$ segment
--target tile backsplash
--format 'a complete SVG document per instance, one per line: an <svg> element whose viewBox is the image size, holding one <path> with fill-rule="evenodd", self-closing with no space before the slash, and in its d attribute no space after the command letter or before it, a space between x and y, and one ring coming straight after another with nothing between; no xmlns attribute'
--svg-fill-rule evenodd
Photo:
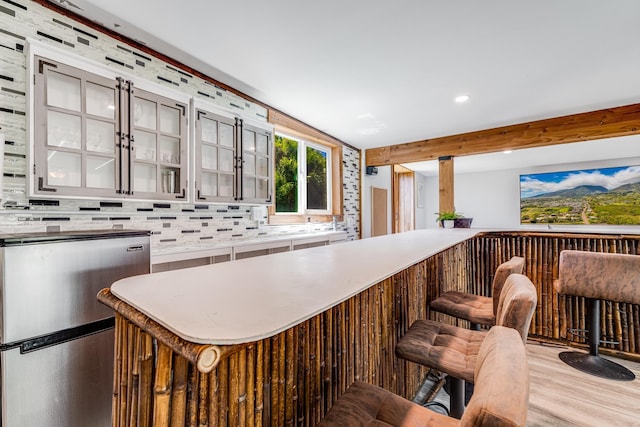
<svg viewBox="0 0 640 427"><path fill-rule="evenodd" d="M308 225L266 226L251 218L251 205L199 204L91 200L49 199L29 198L27 188L28 160L27 107L27 69L26 44L28 39L33 39L91 60L138 76L204 100L228 111L260 121L267 121L267 110L263 107L135 48L29 0L0 0L0 132L5 138L4 146L2 188L2 205L0 209L0 233L41 231L125 228L150 230L152 234L152 248L156 250L172 247L209 245L215 243L287 233L308 232ZM359 237L360 181L360 152L345 145L343 149L343 174L344 220L338 224L338 229L347 232L349 240ZM310 231L332 230L332 223L313 223Z"/></svg>

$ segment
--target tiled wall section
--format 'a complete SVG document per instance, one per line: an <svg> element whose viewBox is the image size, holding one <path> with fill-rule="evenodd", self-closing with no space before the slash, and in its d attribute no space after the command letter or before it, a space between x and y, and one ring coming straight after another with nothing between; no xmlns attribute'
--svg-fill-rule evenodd
<svg viewBox="0 0 640 427"><path fill-rule="evenodd" d="M5 147L2 193L2 207L0 211L0 232L25 232L30 231L122 228L147 229L152 231L152 245L155 250L175 246L200 246L237 239L258 238L266 235L309 231L305 226L258 226L258 222L251 219L249 205L231 205L160 204L151 202L128 202L89 200L37 200L28 198L26 184L27 165L26 74L26 40L32 38L116 69L121 69L154 82L205 100L231 112L263 121L267 118L266 109L197 77L176 68L156 58L138 51L123 43L27 0L0 0L0 128L5 137ZM338 229L347 231L350 239L359 238L359 151L345 147L343 151L344 198L345 214L344 221L338 224ZM331 224L314 224L312 229L318 231L331 229Z"/></svg>

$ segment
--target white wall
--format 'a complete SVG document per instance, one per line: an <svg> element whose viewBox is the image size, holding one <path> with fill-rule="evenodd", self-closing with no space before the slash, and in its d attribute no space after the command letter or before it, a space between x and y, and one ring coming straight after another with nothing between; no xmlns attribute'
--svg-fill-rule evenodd
<svg viewBox="0 0 640 427"><path fill-rule="evenodd" d="M592 162L575 163L529 168L462 174L456 174L454 178L454 189L455 209L468 217L474 217L472 227L483 228L515 228L520 227L520 199L519 178L521 174L538 173L635 165L640 165L640 157ZM426 177L425 221L428 228L436 228L433 212L438 212L438 177Z"/></svg>
<svg viewBox="0 0 640 427"><path fill-rule="evenodd" d="M364 155L363 157L363 163L361 168L362 172L362 182L361 191L362 203L361 208L362 238L371 237L371 201L372 187L382 188L387 189L387 214L388 222L387 227L388 233L391 233L391 197L392 177L391 166L385 166L377 167L378 171L377 175L365 175L366 167L364 164Z"/></svg>

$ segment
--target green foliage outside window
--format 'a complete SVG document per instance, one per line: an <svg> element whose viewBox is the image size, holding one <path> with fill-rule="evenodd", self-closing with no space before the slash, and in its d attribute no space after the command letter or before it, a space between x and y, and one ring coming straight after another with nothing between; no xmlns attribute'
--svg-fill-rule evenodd
<svg viewBox="0 0 640 427"><path fill-rule="evenodd" d="M275 135L275 174L276 196L276 212L287 213L298 213L298 170L299 166L298 155L298 144L302 142L279 135ZM306 155L306 175L306 192L307 196L306 209L318 210L328 210L327 197L327 183L328 159L327 152L312 146L306 146L304 151ZM301 210L306 208L302 206Z"/></svg>
<svg viewBox="0 0 640 427"><path fill-rule="evenodd" d="M327 209L327 164L326 153L311 147L307 147L306 151L307 171L307 209L314 209L323 210Z"/></svg>
<svg viewBox="0 0 640 427"><path fill-rule="evenodd" d="M297 157L298 145L298 141L277 135L275 137L275 163L276 207L276 212L297 212L298 197L297 182L298 161Z"/></svg>

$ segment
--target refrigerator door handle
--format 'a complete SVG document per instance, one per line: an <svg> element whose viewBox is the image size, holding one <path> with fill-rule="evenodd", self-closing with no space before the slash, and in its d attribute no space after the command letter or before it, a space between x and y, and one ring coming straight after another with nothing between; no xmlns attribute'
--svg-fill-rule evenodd
<svg viewBox="0 0 640 427"><path fill-rule="evenodd" d="M5 344L0 346L0 350L3 351L18 347L20 348L20 353L23 354L35 351L66 342L85 336L97 333L114 327L115 323L115 318L109 318L67 329L58 331L53 333L21 341Z"/></svg>

